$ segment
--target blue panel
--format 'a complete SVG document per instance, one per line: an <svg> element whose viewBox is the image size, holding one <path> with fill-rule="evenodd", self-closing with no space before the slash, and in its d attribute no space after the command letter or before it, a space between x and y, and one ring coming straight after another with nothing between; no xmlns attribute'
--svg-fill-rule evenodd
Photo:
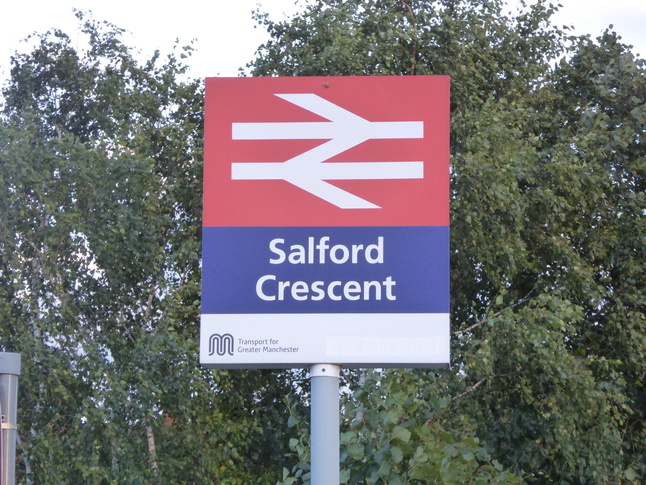
<svg viewBox="0 0 646 485"><path fill-rule="evenodd" d="M395 227L204 227L203 232L203 275L202 314L248 313L449 313L449 228L441 226L425 227Z"/></svg>

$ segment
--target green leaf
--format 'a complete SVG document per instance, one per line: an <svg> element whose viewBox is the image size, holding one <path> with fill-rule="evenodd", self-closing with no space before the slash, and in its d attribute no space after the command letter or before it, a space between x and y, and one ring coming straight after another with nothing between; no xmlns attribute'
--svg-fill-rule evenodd
<svg viewBox="0 0 646 485"><path fill-rule="evenodd" d="M404 454L402 450L400 448L396 447L392 447L390 450L391 455L394 463L396 464L400 463L403 459L404 458Z"/></svg>
<svg viewBox="0 0 646 485"><path fill-rule="evenodd" d="M354 443L349 446L348 445L347 451L348 455L354 460L360 460L364 458L364 454L365 450L363 445L359 443Z"/></svg>
<svg viewBox="0 0 646 485"><path fill-rule="evenodd" d="M393 439L397 439L405 443L408 443L411 437L411 432L407 429L403 427L399 426L395 426L392 430L392 435Z"/></svg>

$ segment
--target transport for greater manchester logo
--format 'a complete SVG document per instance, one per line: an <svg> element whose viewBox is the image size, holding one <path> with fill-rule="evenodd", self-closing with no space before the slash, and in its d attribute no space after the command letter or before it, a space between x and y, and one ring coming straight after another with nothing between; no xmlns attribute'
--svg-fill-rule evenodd
<svg viewBox="0 0 646 485"><path fill-rule="evenodd" d="M234 341L234 337L230 334L216 334L211 335L209 339L209 356L216 354L219 356L229 355L233 355Z"/></svg>

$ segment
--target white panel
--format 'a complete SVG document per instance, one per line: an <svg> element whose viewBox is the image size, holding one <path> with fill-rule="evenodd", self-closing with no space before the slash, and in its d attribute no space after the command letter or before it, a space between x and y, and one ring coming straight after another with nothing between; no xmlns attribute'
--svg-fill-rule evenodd
<svg viewBox="0 0 646 485"><path fill-rule="evenodd" d="M449 363L450 329L449 314L390 314L202 314L200 350L200 362L207 367L218 368L285 367L303 367L320 363L338 364L347 367L446 367Z"/></svg>

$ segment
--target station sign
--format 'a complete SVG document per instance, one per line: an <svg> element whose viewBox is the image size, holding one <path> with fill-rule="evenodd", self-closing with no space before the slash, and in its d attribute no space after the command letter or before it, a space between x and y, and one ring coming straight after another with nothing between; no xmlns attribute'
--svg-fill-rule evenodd
<svg viewBox="0 0 646 485"><path fill-rule="evenodd" d="M437 367L449 364L449 78L445 76L402 77L206 78L202 302L200 362L210 368L304 367L322 362L351 367Z"/></svg>

